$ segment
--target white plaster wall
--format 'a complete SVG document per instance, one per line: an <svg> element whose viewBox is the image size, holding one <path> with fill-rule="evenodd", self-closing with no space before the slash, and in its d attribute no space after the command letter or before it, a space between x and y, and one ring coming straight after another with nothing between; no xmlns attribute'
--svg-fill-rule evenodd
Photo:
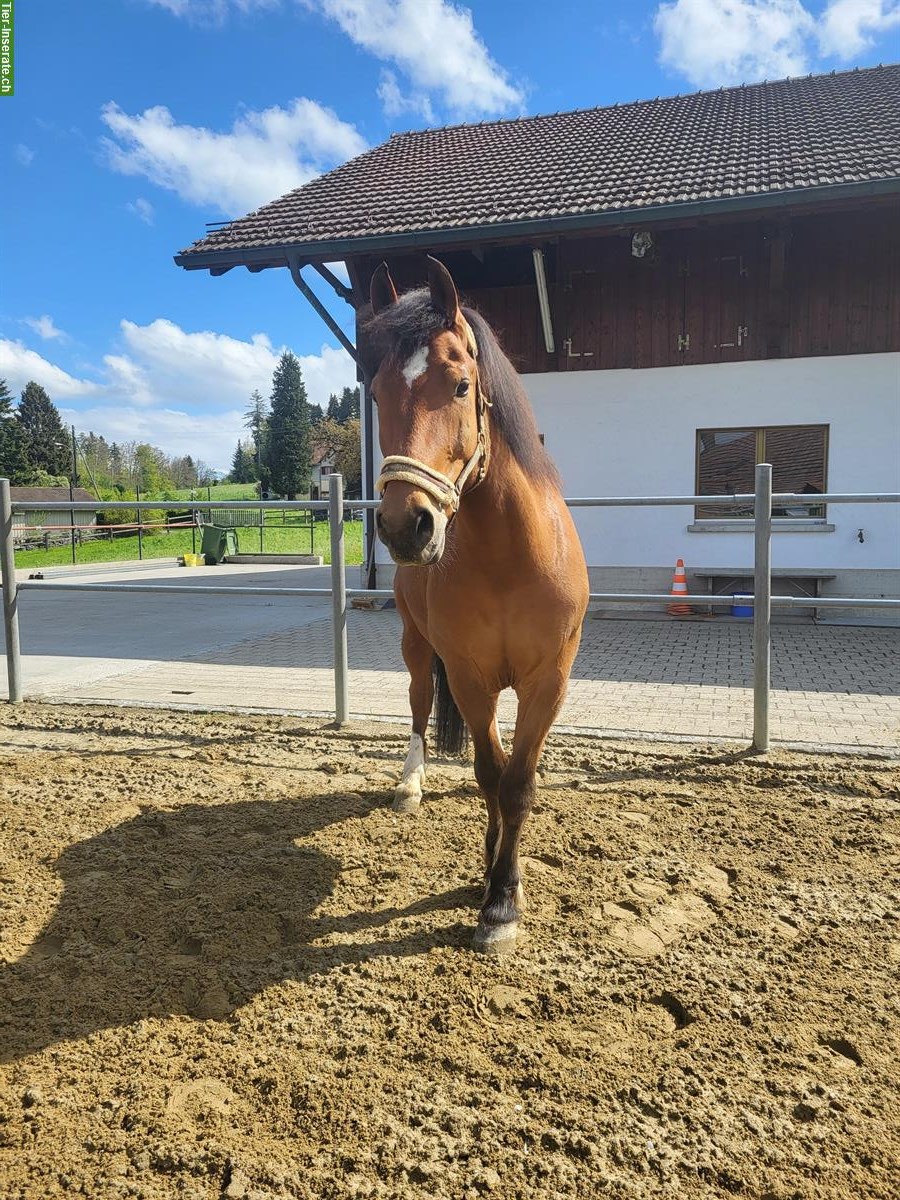
<svg viewBox="0 0 900 1200"><path fill-rule="evenodd" d="M695 436L697 428L748 425L829 424L828 490L832 492L900 491L900 353L762 361L651 369L552 373L523 376L545 443L560 469L566 496L693 494L695 485ZM575 515L590 566L669 566L680 556L690 568L749 566L753 555L753 532L688 533L694 510L685 508L576 510ZM773 537L773 566L872 570L900 568L900 505L831 505L827 522L836 526L834 533L779 533ZM865 542L858 542L857 529L865 530Z"/></svg>

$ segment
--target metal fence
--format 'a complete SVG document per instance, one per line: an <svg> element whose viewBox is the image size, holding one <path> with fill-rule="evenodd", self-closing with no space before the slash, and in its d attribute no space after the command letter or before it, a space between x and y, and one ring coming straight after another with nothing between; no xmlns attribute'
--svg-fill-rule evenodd
<svg viewBox="0 0 900 1200"><path fill-rule="evenodd" d="M9 480L0 479L0 562L10 703L17 703L24 699L18 621L18 593L31 589L96 592L136 592L198 595L271 595L331 598L332 608L335 715L338 725L349 721L347 630L347 602L350 597L389 598L394 593L387 589L347 588L345 574L344 511L378 508L378 500L344 500L342 476L331 475L327 501L244 501L192 504L193 509L224 511L328 511L331 549L331 588L166 585L136 583L16 582L13 543L13 514L31 511L69 511L67 503L11 503ZM755 493L713 496L596 497L566 499L569 507L711 506L738 510L752 504L754 513L754 586L753 595L719 596L686 594L678 597L678 602L711 605L739 603L753 606L753 748L768 751L772 607L782 607L900 609L900 599L886 598L772 596L771 545L773 505L778 507L809 502L809 495L789 493L772 494L772 465L762 463L756 467ZM900 503L900 493L841 493L816 496L817 504ZM590 593L590 601L635 604L672 601L669 593ZM183 502L108 503L104 508L171 510L183 508Z"/></svg>

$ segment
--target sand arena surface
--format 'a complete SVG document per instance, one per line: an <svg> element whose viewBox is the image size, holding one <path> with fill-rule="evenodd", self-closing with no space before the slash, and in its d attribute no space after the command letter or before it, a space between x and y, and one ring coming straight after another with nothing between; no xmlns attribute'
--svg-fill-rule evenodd
<svg viewBox="0 0 900 1200"><path fill-rule="evenodd" d="M483 811L468 764L433 763L426 800L417 816L394 816L388 801L407 747L404 730L370 726L338 732L308 720L29 705L0 711L0 1196L7 1200L65 1196L162 1198L401 1197L750 1197L760 1200L894 1200L900 1180L898 971L900 967L900 777L896 760L776 754L761 760L692 745L630 744L555 737L547 751L538 806L526 829L527 939L512 958L481 958L468 949L479 900Z"/></svg>

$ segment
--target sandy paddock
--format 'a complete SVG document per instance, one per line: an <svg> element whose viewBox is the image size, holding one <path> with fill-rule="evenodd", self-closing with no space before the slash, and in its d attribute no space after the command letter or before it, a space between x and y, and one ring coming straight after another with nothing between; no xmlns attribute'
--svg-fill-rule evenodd
<svg viewBox="0 0 900 1200"><path fill-rule="evenodd" d="M270 1200L277 1197L751 1197L755 1200L894 1200L900 1192L898 972L900 968L900 771L892 760L775 754L759 760L718 748L554 737L545 759L540 803L526 831L527 939L512 958L484 959L468 949L480 891L481 805L467 764L435 763L426 803L415 817L395 817L387 801L406 747L403 730L386 726L335 731L309 720L29 705L0 712L0 1195L6 1200L67 1196Z"/></svg>

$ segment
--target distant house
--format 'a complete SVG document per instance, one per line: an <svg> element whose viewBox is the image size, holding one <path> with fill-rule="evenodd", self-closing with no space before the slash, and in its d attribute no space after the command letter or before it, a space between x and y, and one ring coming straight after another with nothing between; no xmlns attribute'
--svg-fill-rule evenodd
<svg viewBox="0 0 900 1200"><path fill-rule="evenodd" d="M336 471L335 454L334 447L320 444L313 446L310 499L326 499L330 493L326 477Z"/></svg>
<svg viewBox="0 0 900 1200"><path fill-rule="evenodd" d="M32 511L15 514L13 518L13 537L15 542L33 541L42 538L48 542L57 539L63 540L70 534L70 526L75 525L79 532L95 529L97 522L98 501L85 488L75 488L72 498L68 487L11 487L12 503L51 503L72 501L72 510L58 511Z"/></svg>

